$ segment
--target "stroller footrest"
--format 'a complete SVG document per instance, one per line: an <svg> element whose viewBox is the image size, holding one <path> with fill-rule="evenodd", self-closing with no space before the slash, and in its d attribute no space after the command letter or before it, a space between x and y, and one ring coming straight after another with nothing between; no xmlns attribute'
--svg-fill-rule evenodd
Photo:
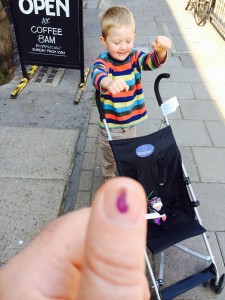
<svg viewBox="0 0 225 300"><path fill-rule="evenodd" d="M209 267L202 271L194 274L180 281L161 290L160 291L160 295L162 300L167 300L172 299L179 295L184 293L189 290L199 285L200 284L205 282L211 279L216 277L215 269L213 264L212 263Z"/></svg>

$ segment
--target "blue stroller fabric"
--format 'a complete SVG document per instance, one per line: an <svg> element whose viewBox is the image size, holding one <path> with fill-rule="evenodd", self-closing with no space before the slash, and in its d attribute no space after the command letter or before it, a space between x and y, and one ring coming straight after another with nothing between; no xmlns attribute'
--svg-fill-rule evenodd
<svg viewBox="0 0 225 300"><path fill-rule="evenodd" d="M171 127L169 126L148 135L129 139L119 140L113 140L109 141L111 147L117 164L117 168L120 176L126 176L134 179L141 183L145 190L146 194L146 206L148 198L161 198L163 205L163 211L166 215L166 221L159 224L153 220L148 220L147 240L147 246L153 254L160 252L173 245L185 239L201 234L206 231L199 223L195 216L194 209L187 190L183 174L181 155L173 135Z"/></svg>

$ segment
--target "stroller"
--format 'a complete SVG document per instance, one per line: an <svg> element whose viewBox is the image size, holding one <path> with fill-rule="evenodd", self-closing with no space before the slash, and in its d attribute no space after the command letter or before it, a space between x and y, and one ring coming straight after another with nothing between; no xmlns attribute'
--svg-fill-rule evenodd
<svg viewBox="0 0 225 300"><path fill-rule="evenodd" d="M163 116L163 121L158 131L145 136L121 140L112 140L111 136L100 100L99 92L96 92L96 100L101 120L103 121L116 162L119 175L133 178L142 184L146 193L146 204L148 208L148 214L146 214L147 223L147 247L153 256L160 253L159 273L158 280L155 276L146 250L145 255L146 263L157 300L163 300L172 299L201 284L204 286L210 286L216 294L220 294L225 286L225 273L220 276L206 235L206 231L201 222L197 207L200 203L196 198L192 188L191 183L182 161L180 152L177 146L167 115L175 111L179 105L176 96L163 103L159 91L159 84L161 79L171 77L165 73L157 77L154 84L154 89L157 100ZM207 268L170 285L170 286L163 288L164 258L164 251L172 246L209 263ZM180 244L180 242L202 234L208 253L207 257Z"/></svg>

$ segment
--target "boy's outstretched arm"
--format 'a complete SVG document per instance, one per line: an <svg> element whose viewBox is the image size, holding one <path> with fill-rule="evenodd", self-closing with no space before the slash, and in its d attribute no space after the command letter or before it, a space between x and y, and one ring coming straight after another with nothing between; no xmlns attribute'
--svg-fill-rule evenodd
<svg viewBox="0 0 225 300"><path fill-rule="evenodd" d="M104 93L108 91L113 94L115 94L119 93L123 91L128 91L129 87L123 79L119 78L113 79L108 76L107 67L101 62L97 60L94 66L92 74L92 83L96 89Z"/></svg>
<svg viewBox="0 0 225 300"><path fill-rule="evenodd" d="M167 55L167 50L171 48L171 42L169 38L165 36L157 36L156 40L155 40L151 45L153 49L156 53L160 64L164 63L166 59Z"/></svg>

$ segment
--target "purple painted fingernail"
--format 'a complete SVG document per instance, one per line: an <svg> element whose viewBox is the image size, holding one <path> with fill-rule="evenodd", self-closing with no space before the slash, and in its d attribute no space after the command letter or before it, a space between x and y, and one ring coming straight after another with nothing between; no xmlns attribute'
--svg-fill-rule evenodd
<svg viewBox="0 0 225 300"><path fill-rule="evenodd" d="M116 188L112 188L111 184L108 184L104 194L104 200L103 198L104 203L103 207L106 218L112 223L113 223L117 226L132 226L138 222L143 219L144 212L142 208L139 204L139 196L136 192L132 190L130 186L126 187L121 186Z"/></svg>
<svg viewBox="0 0 225 300"><path fill-rule="evenodd" d="M118 212L125 213L129 210L129 208L126 201L126 194L125 190L122 190L118 196L116 204L117 208L120 211Z"/></svg>

